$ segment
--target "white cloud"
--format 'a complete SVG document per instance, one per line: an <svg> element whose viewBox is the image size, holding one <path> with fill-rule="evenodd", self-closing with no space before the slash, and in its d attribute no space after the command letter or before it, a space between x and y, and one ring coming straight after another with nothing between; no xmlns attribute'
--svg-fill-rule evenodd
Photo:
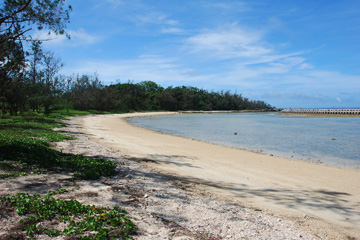
<svg viewBox="0 0 360 240"><path fill-rule="evenodd" d="M222 28L215 30L207 30L202 33L200 33L187 39L185 48L189 50L192 53L209 55L217 58L224 59L244 57L247 58L254 58L268 54L272 52L272 50L260 41L262 37L260 32L254 31L250 31L244 30L236 26L236 24L233 24L228 27Z"/></svg>
<svg viewBox="0 0 360 240"><path fill-rule="evenodd" d="M162 28L161 31L162 33L169 34L183 34L185 31L182 29L174 27L170 27L172 28Z"/></svg>
<svg viewBox="0 0 360 240"><path fill-rule="evenodd" d="M116 7L121 6L119 5L124 5L124 4L123 0L108 0L106 1L112 4Z"/></svg>
<svg viewBox="0 0 360 240"><path fill-rule="evenodd" d="M172 20L172 19L167 20L165 19L164 23L170 25L177 25L180 23L176 20Z"/></svg>
<svg viewBox="0 0 360 240"><path fill-rule="evenodd" d="M146 12L145 10L140 13L134 16L131 16L130 19L138 24L142 25L145 24L151 24L164 25L175 26L179 24L179 22L178 21L173 19L169 19L168 16L160 12L155 11L151 11L147 10Z"/></svg>
<svg viewBox="0 0 360 240"><path fill-rule="evenodd" d="M83 29L79 29L78 31L74 31L70 30L69 33L71 37L71 38L75 43L73 44L80 45L91 45L97 43L102 40L102 37L98 36L92 35L88 33Z"/></svg>
<svg viewBox="0 0 360 240"><path fill-rule="evenodd" d="M51 46L61 46L63 45L75 47L73 46L86 46L94 44L100 42L102 39L102 37L97 36L89 34L84 29L80 29L76 31L72 30L68 30L67 33L70 34L70 40L64 35L57 35L53 33L52 32L49 36L48 32L44 31L40 31L36 32L33 36L34 39L44 40L44 45Z"/></svg>
<svg viewBox="0 0 360 240"><path fill-rule="evenodd" d="M301 56L304 52L279 53L275 47L265 41L264 33L260 31L248 30L240 27L236 23L224 27L211 30L206 30L185 40L182 51L191 56L198 61L202 61L211 64L218 62L216 67L219 72L216 76L222 81L223 85L238 87L244 89L260 89L264 90L285 88L291 91L295 91L300 88L310 89L314 88L319 90L332 88L343 87L339 83L338 79L343 78L347 81L355 81L352 77L343 75L339 73L334 73L315 71L313 66L309 63L307 63L307 59ZM330 81L337 85L338 87L325 85Z"/></svg>
<svg viewBox="0 0 360 240"><path fill-rule="evenodd" d="M330 95L319 93L309 93L301 91L288 92L282 91L272 91L261 95L253 96L255 98L261 98L267 101L275 103L275 106L288 108L289 107L302 107L307 108L307 107L311 108L318 107L330 107L334 106L338 102L334 100L334 98Z"/></svg>
<svg viewBox="0 0 360 240"><path fill-rule="evenodd" d="M199 75L195 69L185 67L178 63L179 59L165 58L155 55L144 55L134 59L129 59L109 61L97 60L80 61L77 65L72 66L72 68L67 68L66 73L64 74L81 73L91 74L95 72L99 74L101 80L108 83L113 82L118 79L122 81L132 80L135 81L142 81L149 80L161 83L170 83L177 82L185 84L193 82L205 81L209 79L214 79L214 77L210 75Z"/></svg>
<svg viewBox="0 0 360 240"><path fill-rule="evenodd" d="M203 6L209 8L213 8L217 10L223 10L227 12L231 11L242 12L248 11L252 9L251 8L250 5L244 2L238 1L229 3L224 2L210 3L206 2Z"/></svg>
<svg viewBox="0 0 360 240"><path fill-rule="evenodd" d="M356 89L360 89L360 76L356 76L348 75L337 72L306 70L298 72L290 72L286 74L282 74L276 75L276 78L272 78L268 75L260 75L255 78L255 81L259 81L256 79L264 79L257 86L256 88L247 88L244 92L249 93L250 96L255 99L263 99L279 107L335 107L333 106L355 107L354 103L359 102L359 93ZM341 98L337 97L341 94Z"/></svg>
<svg viewBox="0 0 360 240"><path fill-rule="evenodd" d="M300 63L299 69L303 70L306 69L312 69L315 67L308 63L302 63L301 65Z"/></svg>
<svg viewBox="0 0 360 240"><path fill-rule="evenodd" d="M357 107L360 100L359 96L359 92L354 92L345 94L342 98L333 97L337 95L327 91L317 92L308 92L300 90L296 91L288 91L285 89L280 90L276 90L268 91L264 93L257 92L248 94L251 98L256 99L262 99L273 104L278 107L283 107L287 108L290 107L297 108L295 107L310 108L317 108L322 107L326 108L333 107L351 107L349 108Z"/></svg>
<svg viewBox="0 0 360 240"><path fill-rule="evenodd" d="M202 59L205 61L227 60L234 64L237 69L242 65L241 70L251 74L248 75L258 76L264 74L279 74L288 72L294 69L298 69L302 70L306 69L310 69L313 67L308 63L306 63L306 59L300 56L304 52L283 53L279 54L274 47L273 47L265 41L263 33L259 31L249 30L240 28L236 23L224 27L213 30L206 30L185 40L183 51ZM250 65L259 65L254 67Z"/></svg>
<svg viewBox="0 0 360 240"><path fill-rule="evenodd" d="M360 76L354 75L343 74L339 72L332 71L328 71L313 70L306 72L308 77L312 79L312 84L313 82L314 87L319 87L328 88L341 89L345 90L346 85L348 89L360 89Z"/></svg>

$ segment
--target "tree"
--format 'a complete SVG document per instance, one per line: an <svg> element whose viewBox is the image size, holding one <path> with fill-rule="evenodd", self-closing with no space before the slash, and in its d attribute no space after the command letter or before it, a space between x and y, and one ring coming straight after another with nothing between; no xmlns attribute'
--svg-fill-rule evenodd
<svg viewBox="0 0 360 240"><path fill-rule="evenodd" d="M27 62L28 66L27 78L28 94L28 100L31 108L35 111L35 110L40 111L41 100L42 96L44 72L42 68L43 62L43 58L44 54L41 45L41 41L33 41L32 44L31 51L32 52L28 53L29 57Z"/></svg>
<svg viewBox="0 0 360 240"><path fill-rule="evenodd" d="M29 41L35 41L31 35L33 29L41 30L46 29L48 33L61 34L65 34L70 37L65 31L66 24L69 22L69 15L71 11L71 6L65 7L64 8L65 0L4 0L0 7L0 84L1 90L0 95L0 99L2 103L2 112L5 113L5 103L7 102L5 92L9 92L10 88L14 83L14 81L18 81L23 74L25 67L25 58L26 52L24 49L24 42Z"/></svg>
<svg viewBox="0 0 360 240"><path fill-rule="evenodd" d="M94 76L88 75L82 74L84 75L77 75L73 81L72 91L73 97L73 107L78 110L88 110L92 109L97 110L103 110L102 108L104 107L102 103L103 102L102 93L103 85L95 73Z"/></svg>
<svg viewBox="0 0 360 240"><path fill-rule="evenodd" d="M49 34L52 32L55 34L66 34L65 29L66 25L69 21L69 15L71 10L71 6L68 6L65 10L64 6L65 0L5 0L2 7L0 10L0 59L0 67L2 68L6 65L8 65L9 57L13 52L14 50L18 50L19 46L23 47L23 42L33 40L30 34L31 31L35 26L38 30L47 29Z"/></svg>
<svg viewBox="0 0 360 240"><path fill-rule="evenodd" d="M65 10L64 6L65 0L5 0L2 9L0 9L0 24L1 44L10 40L19 41L32 39L29 33L36 26L38 30L47 29L55 33L56 34L64 34L66 25L69 21L69 15L71 10L71 6L68 6Z"/></svg>
<svg viewBox="0 0 360 240"><path fill-rule="evenodd" d="M61 78L55 76L61 69L64 65L60 58L55 57L53 53L48 51L43 54L43 64L44 80L42 83L44 91L43 93L44 99L43 103L44 105L45 113L50 113L50 107L56 102L56 98L61 92Z"/></svg>
<svg viewBox="0 0 360 240"><path fill-rule="evenodd" d="M151 81L143 81L138 84L140 87L141 85L142 91L144 91L146 96L145 98L145 102L144 104L145 110L159 110L160 108L160 104L159 100L164 89L156 83Z"/></svg>
<svg viewBox="0 0 360 240"><path fill-rule="evenodd" d="M70 106L72 98L72 95L71 88L73 84L73 76L68 76L68 77L61 75L59 77L60 80L59 80L61 87L61 98L65 100L66 110L67 108L67 113L69 113Z"/></svg>
<svg viewBox="0 0 360 240"><path fill-rule="evenodd" d="M12 40L8 41L0 44L0 99L2 107L2 113L5 114L6 110L5 105L6 105L11 84L12 85L17 81L19 81L24 74L25 66L25 57L23 53L22 46L20 43Z"/></svg>

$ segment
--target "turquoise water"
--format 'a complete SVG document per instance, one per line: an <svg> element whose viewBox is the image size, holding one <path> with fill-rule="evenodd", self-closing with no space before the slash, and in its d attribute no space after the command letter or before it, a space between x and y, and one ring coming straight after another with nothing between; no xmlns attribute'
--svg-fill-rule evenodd
<svg viewBox="0 0 360 240"><path fill-rule="evenodd" d="M276 114L260 113L216 113L212 114L186 114L133 118L129 118L127 122L143 127L180 136L231 147L250 150L285 157L317 162L345 167L360 167L360 118L300 118L293 116Z"/></svg>

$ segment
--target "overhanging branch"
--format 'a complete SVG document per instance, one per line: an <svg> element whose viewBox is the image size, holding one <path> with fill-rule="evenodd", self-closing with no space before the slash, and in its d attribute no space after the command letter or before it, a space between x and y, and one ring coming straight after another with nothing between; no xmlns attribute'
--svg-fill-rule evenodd
<svg viewBox="0 0 360 240"><path fill-rule="evenodd" d="M5 22L7 20L12 18L18 14L19 13L25 10L30 4L32 0L28 0L26 4L23 6L25 7L23 7L11 14L2 18L0 18L0 27L1 25L1 24Z"/></svg>

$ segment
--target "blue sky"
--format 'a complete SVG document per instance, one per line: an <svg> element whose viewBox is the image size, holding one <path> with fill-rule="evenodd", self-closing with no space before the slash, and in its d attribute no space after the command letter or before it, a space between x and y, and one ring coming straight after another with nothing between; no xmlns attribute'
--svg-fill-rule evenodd
<svg viewBox="0 0 360 240"><path fill-rule="evenodd" d="M199 87L211 91L228 90L239 93L248 98L263 100L274 106L283 108L360 107L360 0L271 0L243 1L221 0L68 0L67 3L72 5L71 23L67 26L72 40L60 37L45 43L45 47L55 52L65 63L62 74L82 73L91 74L96 72L105 84L130 81L137 82L151 80L165 87L182 85Z"/></svg>

